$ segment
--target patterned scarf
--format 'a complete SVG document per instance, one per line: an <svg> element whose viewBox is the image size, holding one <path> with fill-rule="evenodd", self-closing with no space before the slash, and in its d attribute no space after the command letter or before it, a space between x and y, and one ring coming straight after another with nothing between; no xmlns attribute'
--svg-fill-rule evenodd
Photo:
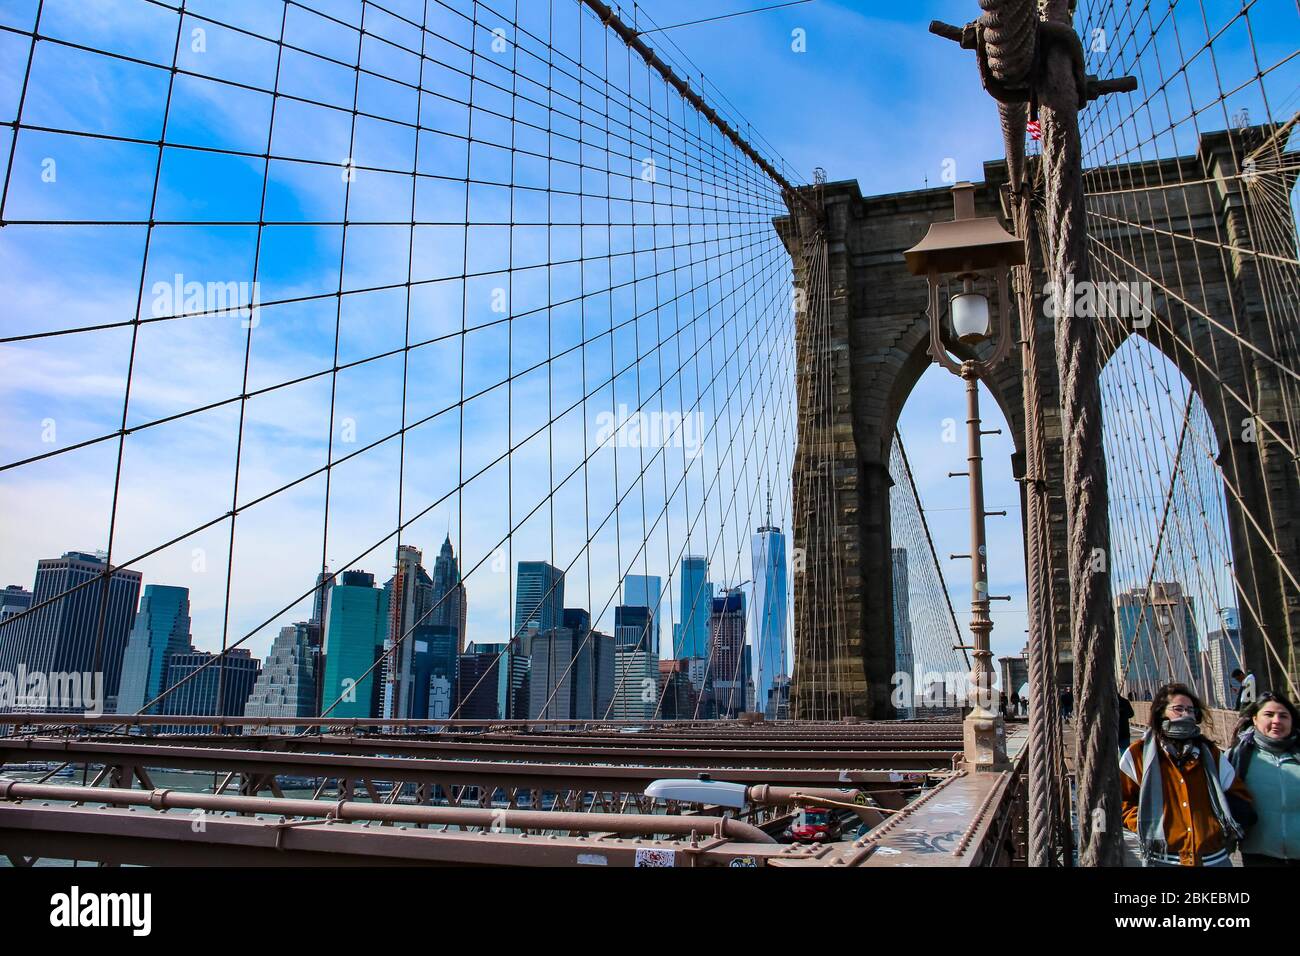
<svg viewBox="0 0 1300 956"><path fill-rule="evenodd" d="M1140 853L1144 865L1149 865L1152 857L1169 855L1164 822L1163 790L1159 765L1159 747L1154 730L1148 729L1143 738L1143 764L1140 784L1137 829ZM1219 778L1217 764L1208 746L1201 737L1188 744L1199 748L1202 767L1205 774L1212 810L1224 833L1229 851L1244 837L1244 832L1231 815Z"/></svg>

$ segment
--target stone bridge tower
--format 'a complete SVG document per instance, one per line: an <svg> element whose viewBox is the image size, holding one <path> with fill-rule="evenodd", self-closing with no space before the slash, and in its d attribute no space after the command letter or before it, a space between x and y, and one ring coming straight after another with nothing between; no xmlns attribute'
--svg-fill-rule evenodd
<svg viewBox="0 0 1300 956"><path fill-rule="evenodd" d="M902 253L921 239L932 222L952 217L951 189L945 187L864 198L854 180L809 186L803 193L818 212L800 207L776 224L795 262L796 280L816 319L802 309L796 319L796 370L800 430L794 465L793 547L804 559L794 567L795 657L791 715L798 718L892 718L894 651L888 456L899 415L915 384L929 365L925 282L907 273ZM1199 394L1214 425L1222 470L1246 661L1267 687L1285 688L1284 667L1295 681L1300 638L1300 595L1289 576L1300 576L1300 482L1291 449L1300 435L1281 364L1296 368L1295 337L1279 344L1260 266L1250 206L1255 201L1237 172L1252 148L1272 131L1257 128L1203 135L1196 155L1088 171L1089 219L1119 219L1093 254L1095 280L1151 281L1157 319L1144 328L1112 329L1115 342L1134 332L1144 335L1176 365ZM1052 597L1054 608L1068 608L1061 422L1051 320L1043 314L1044 283L1037 249L1031 249L1046 450ZM1021 349L1014 349L986 384L1010 427L1016 444L1011 466L1018 481L1024 478L1025 439ZM976 215L1006 218L1003 197L1006 163L989 162L976 189ZM1052 616L1059 680L1070 681L1073 660L1067 615ZM1245 402L1267 420L1244 428ZM1284 240L1279 259L1296 256L1294 231ZM826 640L832 623L844 635L837 643ZM1252 342L1275 363L1240 345ZM970 355L951 342L953 355Z"/></svg>

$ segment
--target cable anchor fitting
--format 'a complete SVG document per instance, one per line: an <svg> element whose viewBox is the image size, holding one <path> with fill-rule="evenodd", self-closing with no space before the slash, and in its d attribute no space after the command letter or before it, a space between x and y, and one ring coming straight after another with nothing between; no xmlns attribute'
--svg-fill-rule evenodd
<svg viewBox="0 0 1300 956"><path fill-rule="evenodd" d="M1000 80L994 76L989 64L985 25L979 19L960 27L936 20L931 22L929 30L936 35L956 42L964 49L975 50L982 84L987 92L997 101L1010 104L1029 103L1031 120L1038 120L1039 91L1045 86L1047 54L1053 46L1061 46L1070 57L1078 98L1078 109L1083 110L1089 102L1111 93L1135 91L1138 86L1136 77L1126 76L1105 79L1086 73L1082 41L1071 25L1038 20L1033 38L1034 48L1029 69L1024 76L1013 80Z"/></svg>

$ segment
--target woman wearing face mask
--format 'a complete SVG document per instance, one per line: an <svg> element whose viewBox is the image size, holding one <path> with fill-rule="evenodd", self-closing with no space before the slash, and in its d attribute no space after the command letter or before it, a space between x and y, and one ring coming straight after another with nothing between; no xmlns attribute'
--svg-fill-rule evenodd
<svg viewBox="0 0 1300 956"><path fill-rule="evenodd" d="M1226 756L1200 732L1201 704L1189 687L1178 682L1159 687L1151 704L1150 729L1124 752L1120 761L1124 826L1138 834L1139 849L1145 866L1232 866L1229 854L1254 820L1249 795Z"/></svg>
<svg viewBox="0 0 1300 956"><path fill-rule="evenodd" d="M1237 742L1228 755L1240 781L1244 782L1252 797L1259 819L1241 846L1243 862L1246 866L1300 866L1300 738L1296 737L1300 719L1294 706L1280 695L1265 692L1247 708L1237 729Z"/></svg>

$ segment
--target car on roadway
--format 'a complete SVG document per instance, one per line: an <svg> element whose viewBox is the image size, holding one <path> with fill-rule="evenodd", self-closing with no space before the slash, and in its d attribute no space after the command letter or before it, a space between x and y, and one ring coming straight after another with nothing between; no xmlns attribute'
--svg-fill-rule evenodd
<svg viewBox="0 0 1300 956"><path fill-rule="evenodd" d="M799 809L785 833L793 842L807 844L835 841L841 838L842 828L840 817L827 807L805 807Z"/></svg>

